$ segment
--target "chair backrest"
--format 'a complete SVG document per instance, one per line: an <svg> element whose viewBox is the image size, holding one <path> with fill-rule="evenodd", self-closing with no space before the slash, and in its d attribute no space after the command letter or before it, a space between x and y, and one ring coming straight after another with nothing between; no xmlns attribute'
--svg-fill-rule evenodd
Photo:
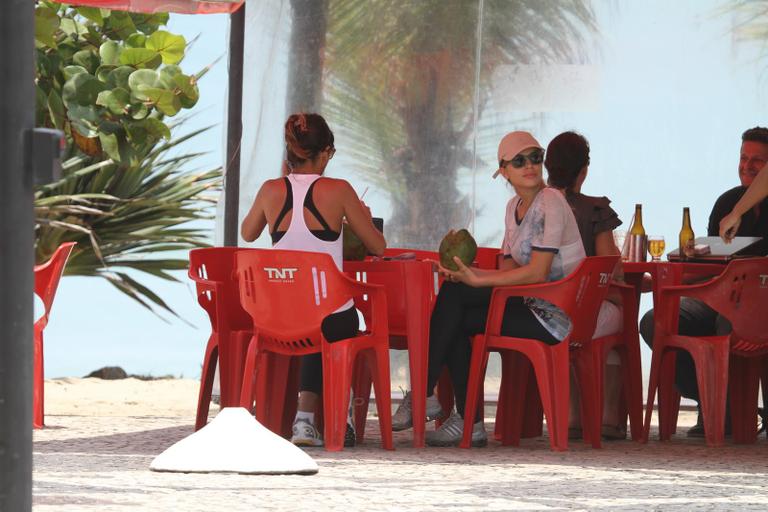
<svg viewBox="0 0 768 512"><path fill-rule="evenodd" d="M565 278L570 281L572 289L567 293L572 294L573 300L571 308L564 309L572 321L571 344L582 344L591 340L596 327L597 319L601 305L609 290L614 268L619 260L619 256L588 256L571 275Z"/></svg>
<svg viewBox="0 0 768 512"><path fill-rule="evenodd" d="M35 292L40 298L44 304L45 314L36 322L43 327L47 324L52 305L58 286L61 277L70 254L77 242L68 242L60 245L48 261L40 265L34 266L35 278Z"/></svg>
<svg viewBox="0 0 768 512"><path fill-rule="evenodd" d="M214 331L218 332L221 327L231 330L249 330L252 325L250 317L241 306L238 284L235 272L235 255L238 251L249 250L236 247L212 247L191 250L189 254L190 260L189 277L195 281L196 285L198 301L208 314Z"/></svg>
<svg viewBox="0 0 768 512"><path fill-rule="evenodd" d="M478 247L475 259L475 265L481 269L493 270L499 268L499 261L500 251L498 248Z"/></svg>
<svg viewBox="0 0 768 512"><path fill-rule="evenodd" d="M717 277L684 293L684 295L701 300L730 321L733 329L731 338L735 343L764 345L768 343L768 257L732 260L723 272Z"/></svg>
<svg viewBox="0 0 768 512"><path fill-rule="evenodd" d="M599 309L608 292L614 268L620 256L595 256L585 258L573 272L561 280L535 285L500 287L494 290L492 305L487 322L488 334L499 335L504 311L504 303L500 303L500 299L505 299L509 296L529 296L543 299L555 305L564 311L572 321L572 330L569 336L570 344L583 344L590 341L595 330Z"/></svg>
<svg viewBox="0 0 768 512"><path fill-rule="evenodd" d="M395 336L402 336L406 334L408 325L407 297L408 293L426 293L429 306L427 314L431 313L431 307L434 303L437 292L435 284L435 273L432 269L431 264L410 260L404 261L345 262L344 270L350 277L364 282L383 286L387 297L387 313L389 334ZM367 301L358 301L357 306L363 313L367 320L370 306ZM415 283L413 279L425 279L420 283ZM426 265L417 269L416 266ZM432 259L437 256L435 252Z"/></svg>
<svg viewBox="0 0 768 512"><path fill-rule="evenodd" d="M355 294L351 281L338 270L332 258L327 254L300 251L255 249L235 254L241 304L252 318L254 333L258 332L260 339L273 343L286 352L297 353L316 352L320 341L318 336L323 319L337 310Z"/></svg>

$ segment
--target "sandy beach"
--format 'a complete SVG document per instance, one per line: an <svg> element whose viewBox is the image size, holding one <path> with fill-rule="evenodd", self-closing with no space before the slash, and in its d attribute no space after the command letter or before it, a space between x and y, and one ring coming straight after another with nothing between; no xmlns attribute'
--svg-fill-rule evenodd
<svg viewBox="0 0 768 512"><path fill-rule="evenodd" d="M576 441L566 453L551 453L546 437L522 441L520 448L504 447L491 439L487 448L467 450L453 449L412 449L410 431L395 434L395 452L381 450L376 420L370 417L363 445L334 454L316 448L310 452L321 468L315 476L251 476L232 474L183 474L150 472L148 468L155 455L192 432L198 385L197 380L141 380L58 379L46 382L46 428L34 432L34 510L42 512L134 511L182 511L323 510L346 508L350 510L603 510L764 510L768 507L768 442L764 436L754 445L707 448L701 440L685 439L684 430L696 420L692 412L681 413L678 435L666 444L651 439L647 446L629 441L607 443L598 451ZM486 429L493 431L493 411L488 407Z"/></svg>

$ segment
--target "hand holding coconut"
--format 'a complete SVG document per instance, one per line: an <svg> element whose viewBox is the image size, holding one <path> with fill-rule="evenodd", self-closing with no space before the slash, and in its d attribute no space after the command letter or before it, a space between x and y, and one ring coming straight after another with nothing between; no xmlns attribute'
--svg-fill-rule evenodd
<svg viewBox="0 0 768 512"><path fill-rule="evenodd" d="M462 282L470 286L479 286L478 277L476 273L469 267L475 258L477 250L477 244L469 232L465 228L458 231L451 230L442 240L439 249L440 261L438 265L439 273L445 277L448 281L455 282Z"/></svg>

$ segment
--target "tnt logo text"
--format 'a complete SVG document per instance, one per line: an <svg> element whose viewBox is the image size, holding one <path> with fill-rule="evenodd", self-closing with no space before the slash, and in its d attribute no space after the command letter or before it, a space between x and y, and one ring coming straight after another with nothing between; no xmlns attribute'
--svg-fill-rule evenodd
<svg viewBox="0 0 768 512"><path fill-rule="evenodd" d="M610 278L611 274L602 272L599 275L599 285L602 286L608 285Z"/></svg>
<svg viewBox="0 0 768 512"><path fill-rule="evenodd" d="M298 268L278 268L264 267L263 270L267 273L269 281L281 281L286 282L294 280L294 275L298 270Z"/></svg>
<svg viewBox="0 0 768 512"><path fill-rule="evenodd" d="M768 274L762 274L760 275L759 276L760 282L760 286L761 288L768 287Z"/></svg>

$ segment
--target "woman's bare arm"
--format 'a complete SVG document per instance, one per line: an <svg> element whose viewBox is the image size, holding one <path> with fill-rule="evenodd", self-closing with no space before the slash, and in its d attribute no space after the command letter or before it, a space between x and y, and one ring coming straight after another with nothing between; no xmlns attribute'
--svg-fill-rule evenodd
<svg viewBox="0 0 768 512"><path fill-rule="evenodd" d="M347 221L348 225L363 243L370 253L379 256L383 254L386 247L386 242L382 233L373 225L370 211L358 197L351 185L345 181L342 181L342 192L341 196L344 209L344 215Z"/></svg>
<svg viewBox="0 0 768 512"><path fill-rule="evenodd" d="M751 208L763 199L768 197L768 164L757 175L743 196L734 206L730 213L721 219L719 229L719 235L725 242L729 242L736 235L742 216Z"/></svg>
<svg viewBox="0 0 768 512"><path fill-rule="evenodd" d="M267 220L264 205L266 196L268 193L266 189L270 186L268 181L259 190L252 206L241 225L241 235L244 240L248 242L252 242L260 236L267 224Z"/></svg>
<svg viewBox="0 0 768 512"><path fill-rule="evenodd" d="M457 272L452 271L440 266L439 271L451 281L458 281L474 287L487 287L532 284L546 282L555 253L542 251L533 251L530 262L526 265L503 268L495 271L487 271L479 274L474 269L463 264L459 258L454 258L459 268Z"/></svg>

